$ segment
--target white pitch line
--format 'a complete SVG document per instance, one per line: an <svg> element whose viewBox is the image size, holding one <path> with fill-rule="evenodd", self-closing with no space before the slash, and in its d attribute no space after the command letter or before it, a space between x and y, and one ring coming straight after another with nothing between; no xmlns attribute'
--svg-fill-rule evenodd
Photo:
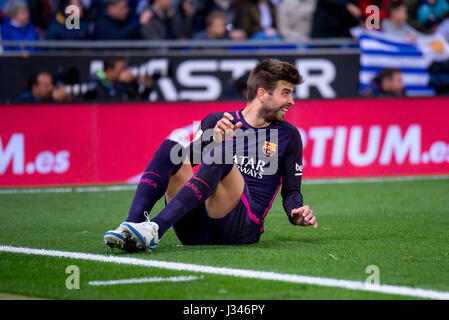
<svg viewBox="0 0 449 320"><path fill-rule="evenodd" d="M157 268L181 271L185 271L236 277L264 280L278 281L290 283L296 283L355 290L416 297L430 299L449 300L449 292L444 292L425 289L400 286L386 285L376 285L358 281L346 280L289 274L285 274L272 272L219 267L153 260L124 257L110 256L73 252L6 246L0 246L0 252L5 252L47 256L110 263L131 265Z"/></svg>
<svg viewBox="0 0 449 320"><path fill-rule="evenodd" d="M73 192L72 188L10 188L12 189L6 188L1 188L0 190L0 194L24 194L45 193L68 193Z"/></svg>
<svg viewBox="0 0 449 320"><path fill-rule="evenodd" d="M128 185L102 186L67 187L29 188L0 188L0 195L5 194L28 194L51 193L61 193L98 192L121 191L135 191L137 187L136 183ZM389 177L385 177L375 178L371 177L365 178L351 178L319 179L307 179L303 180L302 184L305 185L330 184L339 184L362 183L395 182L433 180L444 180L449 179L449 175L437 175L435 176L411 176Z"/></svg>
<svg viewBox="0 0 449 320"><path fill-rule="evenodd" d="M200 279L203 277L187 276L180 276L176 277L168 277L164 278L160 277L142 278L124 279L119 280L97 281L92 281L88 282L88 285L95 286L106 286L110 285L131 284L149 283L156 282L176 282L191 281Z"/></svg>

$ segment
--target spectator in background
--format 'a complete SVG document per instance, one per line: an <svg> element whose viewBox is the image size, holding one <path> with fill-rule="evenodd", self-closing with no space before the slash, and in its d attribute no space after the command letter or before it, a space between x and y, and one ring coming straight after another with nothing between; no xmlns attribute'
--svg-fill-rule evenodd
<svg viewBox="0 0 449 320"><path fill-rule="evenodd" d="M0 0L0 11L4 12L3 11L5 6L8 1L9 0Z"/></svg>
<svg viewBox="0 0 449 320"><path fill-rule="evenodd" d="M424 0L404 0L404 4L406 5L407 9L407 17L408 15L407 23L413 28L418 31L422 33L426 33L427 31L425 27L420 23L417 20L417 16L418 8L421 3ZM390 0L393 1L395 0Z"/></svg>
<svg viewBox="0 0 449 320"><path fill-rule="evenodd" d="M140 39L141 37L139 24L133 24L128 21L128 16L129 10L127 0L104 0L104 13L101 14L96 23L95 34L95 39L112 40L121 40Z"/></svg>
<svg viewBox="0 0 449 320"><path fill-rule="evenodd" d="M137 93L133 84L134 78L130 69L127 69L127 63L125 58L121 57L115 57L111 58L104 59L104 69L100 71L97 71L93 79L95 83L94 89L85 95L85 100L111 101L128 101L136 97Z"/></svg>
<svg viewBox="0 0 449 320"><path fill-rule="evenodd" d="M314 14L312 28L311 38L350 38L350 28L356 26L360 23L362 15L361 9L356 5L355 0L317 0L317 7Z"/></svg>
<svg viewBox="0 0 449 320"><path fill-rule="evenodd" d="M391 68L386 68L381 70L379 74L373 78L369 87L360 93L365 96L390 97L401 97L405 96L404 86L403 84L401 71L399 69Z"/></svg>
<svg viewBox="0 0 449 320"><path fill-rule="evenodd" d="M250 39L279 39L280 37L277 31L277 7L268 0L250 0L243 3L242 8L241 17L242 25Z"/></svg>
<svg viewBox="0 0 449 320"><path fill-rule="evenodd" d="M225 99L230 100L247 100L247 81L249 77L251 71L247 71L237 79L230 78L227 82L224 89L225 89L224 96L225 94Z"/></svg>
<svg viewBox="0 0 449 320"><path fill-rule="evenodd" d="M449 94L449 60L444 61L435 61L429 66L428 70L430 77L428 85L434 88L438 95L445 95Z"/></svg>
<svg viewBox="0 0 449 320"><path fill-rule="evenodd" d="M92 23L96 21L102 11L103 7L103 0L80 0L82 5L83 5L84 16L85 20L89 22L89 27L90 27ZM89 29L89 32L92 33L94 29Z"/></svg>
<svg viewBox="0 0 449 320"><path fill-rule="evenodd" d="M20 41L37 41L39 38L34 25L30 22L30 18L28 9L26 1L21 0L11 0L6 3L4 11L4 15L1 32L2 40L7 41L7 40ZM9 51L20 50L20 47L4 47L4 51ZM25 48L29 51L35 51L35 48Z"/></svg>
<svg viewBox="0 0 449 320"><path fill-rule="evenodd" d="M381 26L382 32L404 38L412 42L416 41L417 37L423 35L417 31L409 25L407 24L408 14L407 8L405 4L402 0L392 0L388 6L388 18L383 20Z"/></svg>
<svg viewBox="0 0 449 320"><path fill-rule="evenodd" d="M30 19L33 24L37 27L37 31L40 38L44 38L47 29L52 19L51 6L51 0L27 0L28 8L30 15Z"/></svg>
<svg viewBox="0 0 449 320"><path fill-rule="evenodd" d="M128 21L131 23L137 24L139 21L139 16L138 7L140 0L127 0L128 5L129 9L128 17Z"/></svg>
<svg viewBox="0 0 449 320"><path fill-rule="evenodd" d="M250 73L250 71L248 71L245 73L236 80L234 84L235 88L239 95L239 98L242 99L247 99L247 83Z"/></svg>
<svg viewBox="0 0 449 320"><path fill-rule="evenodd" d="M431 31L434 31L447 15L449 12L449 6L446 0L424 0L418 8L417 17L417 21L421 24L427 29Z"/></svg>
<svg viewBox="0 0 449 320"><path fill-rule="evenodd" d="M171 0L153 0L151 6L146 9L142 14L143 15L148 14L149 18L146 23L142 25L141 31L143 38L148 39L176 39L173 27L173 19L174 13L171 9Z"/></svg>
<svg viewBox="0 0 449 320"><path fill-rule="evenodd" d="M438 27L435 32L435 34L441 34L449 43L449 18L446 18Z"/></svg>
<svg viewBox="0 0 449 320"><path fill-rule="evenodd" d="M180 0L175 8L175 13L173 19L173 31L177 39L186 40L192 38L195 12L194 0Z"/></svg>
<svg viewBox="0 0 449 320"><path fill-rule="evenodd" d="M283 0L279 6L277 18L279 32L283 39L287 40L304 41L309 41L312 27L312 20L316 5L316 0Z"/></svg>
<svg viewBox="0 0 449 320"><path fill-rule="evenodd" d="M198 9L195 15L195 33L202 32L205 28L205 18L213 12L221 12L225 17L225 23L229 38L235 40L247 39L247 34L242 25L242 4L245 0L197 0L197 5Z"/></svg>
<svg viewBox="0 0 449 320"><path fill-rule="evenodd" d="M65 101L69 98L63 86L55 88L52 76L49 72L45 71L39 71L31 74L27 83L27 89L29 90L21 94L18 98L18 102L29 103L36 103L59 102Z"/></svg>
<svg viewBox="0 0 449 320"><path fill-rule="evenodd" d="M81 0L59 0L58 10L54 20L50 25L47 31L46 38L50 40L77 40L90 39L89 34L87 21L83 19L84 17L84 9L80 1ZM79 8L80 16L80 20L79 29L68 29L66 26L66 20L68 16L66 13L66 9L69 5L73 5Z"/></svg>
<svg viewBox="0 0 449 320"><path fill-rule="evenodd" d="M221 40L228 39L227 35L226 24L226 19L224 15L220 12L211 12L206 19L206 30L203 31L195 35L195 39L200 40Z"/></svg>

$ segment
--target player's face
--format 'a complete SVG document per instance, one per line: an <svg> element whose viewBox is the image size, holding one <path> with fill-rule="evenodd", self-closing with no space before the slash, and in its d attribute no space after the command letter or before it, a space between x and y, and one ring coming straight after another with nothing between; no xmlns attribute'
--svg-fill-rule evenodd
<svg viewBox="0 0 449 320"><path fill-rule="evenodd" d="M292 83L282 80L278 82L276 87L271 94L267 92L267 95L264 104L260 111L259 115L263 118L268 122L283 121L286 113L290 107L294 106L294 103L292 95L294 87Z"/></svg>

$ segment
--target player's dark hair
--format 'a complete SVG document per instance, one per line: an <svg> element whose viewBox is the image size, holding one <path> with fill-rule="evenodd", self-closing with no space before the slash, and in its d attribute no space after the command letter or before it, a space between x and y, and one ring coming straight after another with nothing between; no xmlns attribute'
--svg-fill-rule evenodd
<svg viewBox="0 0 449 320"><path fill-rule="evenodd" d="M303 78L295 66L287 62L283 62L275 59L265 59L254 68L250 74L247 83L247 101L252 101L256 97L258 88L263 88L270 93L273 92L276 87L278 81L286 81L296 85L298 85L304 82Z"/></svg>
<svg viewBox="0 0 449 320"><path fill-rule="evenodd" d="M405 6L405 2L402 0L393 0L389 2L387 6L387 10L389 17L391 14L391 12L396 10L402 6Z"/></svg>

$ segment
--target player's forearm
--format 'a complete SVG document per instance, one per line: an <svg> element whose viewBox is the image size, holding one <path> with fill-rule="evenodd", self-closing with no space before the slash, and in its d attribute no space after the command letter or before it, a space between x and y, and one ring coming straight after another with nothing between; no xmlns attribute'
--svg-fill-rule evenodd
<svg viewBox="0 0 449 320"><path fill-rule="evenodd" d="M293 220L293 219L291 215L292 210L303 206L303 199L301 194L299 190L295 190L288 193L284 194L283 195L283 206L289 220L291 224L296 225L298 224Z"/></svg>

